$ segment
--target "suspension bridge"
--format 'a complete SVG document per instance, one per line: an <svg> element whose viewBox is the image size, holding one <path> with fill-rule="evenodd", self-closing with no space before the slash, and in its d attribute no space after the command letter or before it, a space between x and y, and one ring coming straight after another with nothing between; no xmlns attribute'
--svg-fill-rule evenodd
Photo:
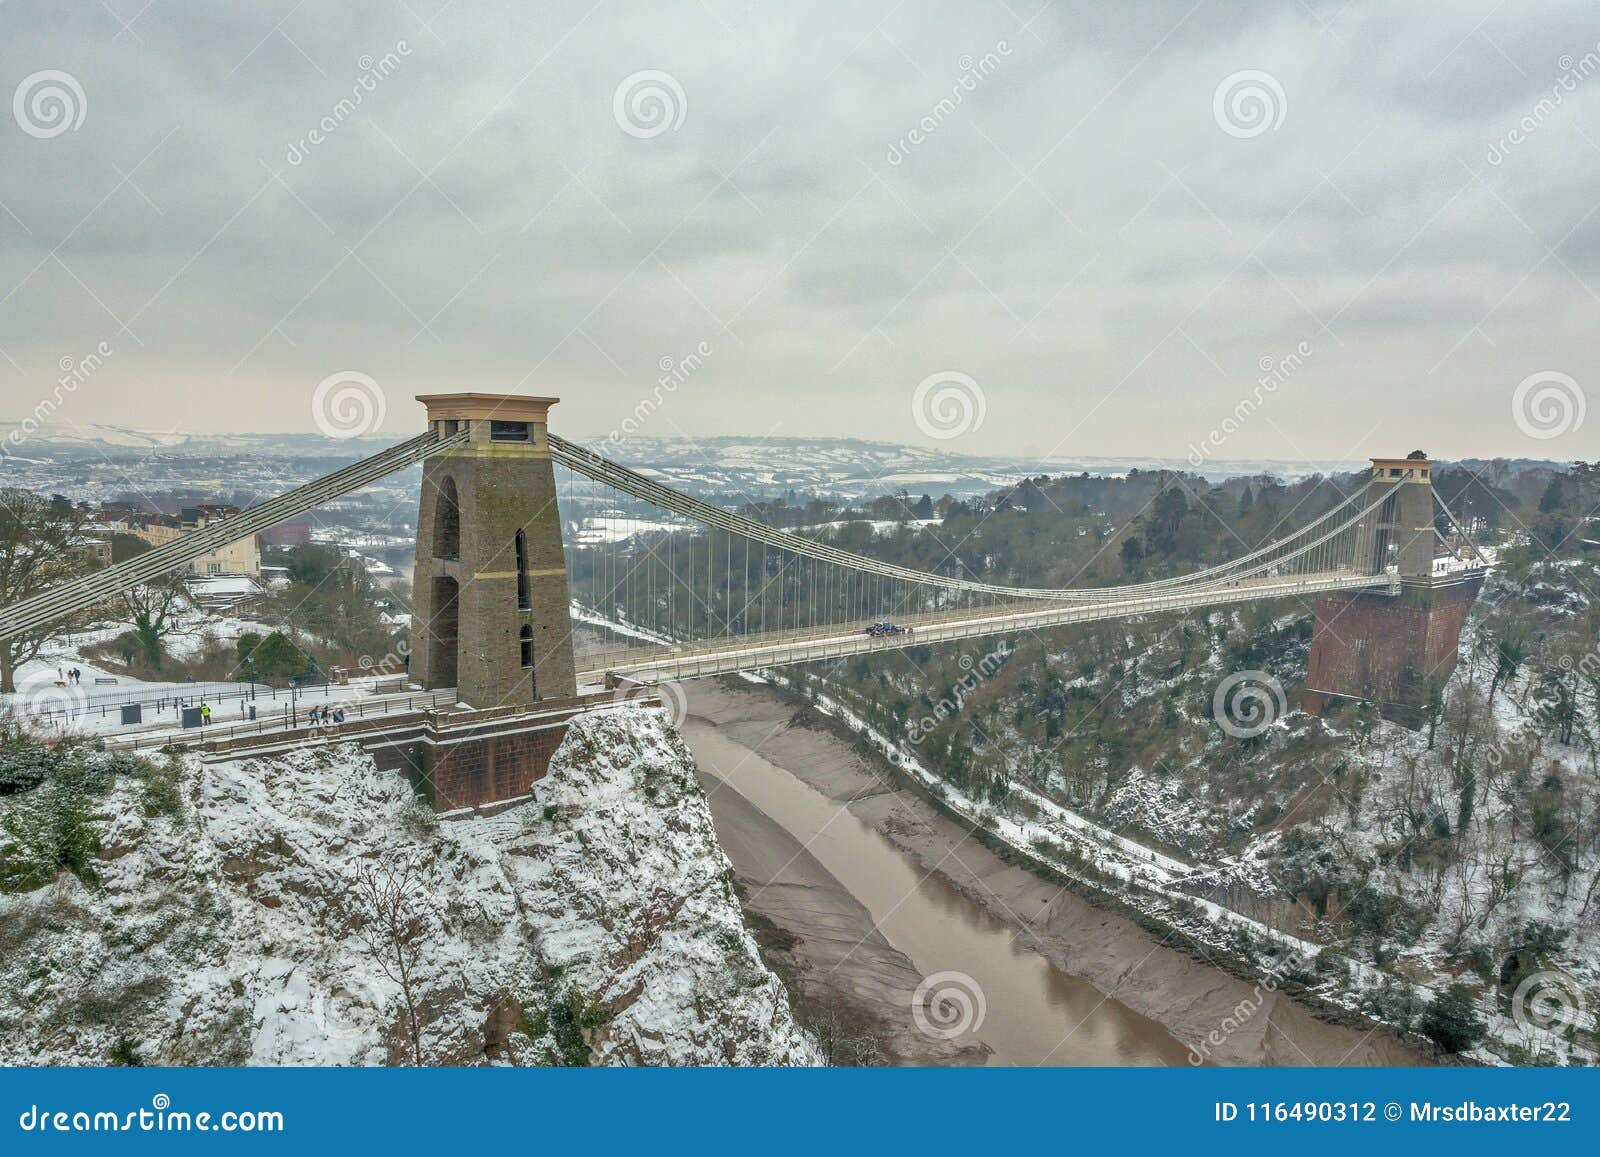
<svg viewBox="0 0 1600 1157"><path fill-rule="evenodd" d="M1268 542L1188 574L1117 585L1093 585L1055 574L1017 575L972 543L931 549L936 561L923 570L842 547L836 528L784 529L741 511L703 500L548 431L548 414L556 398L471 394L424 395L429 428L414 438L131 559L0 608L0 638L37 631L173 571L207 552L314 509L397 471L423 464L413 601L412 680L427 690L451 690L460 710L497 710L572 702L583 690L721 675L1080 623L1315 596L1322 644L1320 696L1361 696L1372 691L1374 661L1394 675L1405 664L1442 663L1430 624L1461 601L1441 592L1482 580L1483 559L1447 510L1442 521L1456 532L1449 558L1467 557L1442 572L1430 464L1425 458L1375 459L1368 479L1323 501L1326 509ZM1335 616L1355 623L1363 613L1373 620L1353 643L1331 628Z"/></svg>

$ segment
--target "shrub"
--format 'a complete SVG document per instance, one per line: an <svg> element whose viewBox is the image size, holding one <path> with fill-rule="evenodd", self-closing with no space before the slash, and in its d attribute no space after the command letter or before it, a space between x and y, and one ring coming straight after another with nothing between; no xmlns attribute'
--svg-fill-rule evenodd
<svg viewBox="0 0 1600 1157"><path fill-rule="evenodd" d="M558 1064L577 1067L588 1066L590 1049L587 1033L607 1023L608 1015L598 1003L583 994L576 985L570 985L562 995L552 1000L546 1018L548 1028L555 1042Z"/></svg>
<svg viewBox="0 0 1600 1157"><path fill-rule="evenodd" d="M159 763L148 761L136 761L136 773L142 781L141 810L147 818L166 816L176 819L182 817L183 803L180 787L182 763L178 755L170 753Z"/></svg>
<svg viewBox="0 0 1600 1157"><path fill-rule="evenodd" d="M1483 1040L1487 1032L1487 1026L1477 1014L1472 992L1465 985L1455 984L1437 994L1423 1012L1416 1028L1423 1034L1448 1053L1459 1053L1472 1048Z"/></svg>
<svg viewBox="0 0 1600 1157"><path fill-rule="evenodd" d="M23 804L0 818L0 832L5 838L0 843L0 892L29 892L52 882L60 868L67 868L88 885L97 882L92 862L99 851L99 838L88 809L88 796L70 786L51 782L30 793Z"/></svg>
<svg viewBox="0 0 1600 1157"><path fill-rule="evenodd" d="M0 748L0 796L19 794L34 788L44 781L57 764L57 756L53 749L24 741L12 741Z"/></svg>
<svg viewBox="0 0 1600 1157"><path fill-rule="evenodd" d="M48 747L14 734L0 746L0 763L11 769L10 784L28 784L5 793L20 797L0 819L0 892L28 892L51 882L63 867L87 884L98 882L93 865L99 850L98 826L92 811L93 800L109 791L118 775L143 775L148 765L128 755L105 752L101 746L72 741Z"/></svg>

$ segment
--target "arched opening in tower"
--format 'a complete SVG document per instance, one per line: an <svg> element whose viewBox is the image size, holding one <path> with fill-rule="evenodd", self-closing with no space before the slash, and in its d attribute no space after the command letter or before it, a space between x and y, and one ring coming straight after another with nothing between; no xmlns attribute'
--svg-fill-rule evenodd
<svg viewBox="0 0 1600 1157"><path fill-rule="evenodd" d="M439 485L439 490L435 503L433 546L433 554L435 558L456 559L460 558L460 512L457 488L452 477L446 476Z"/></svg>
<svg viewBox="0 0 1600 1157"><path fill-rule="evenodd" d="M433 578L432 593L432 616L428 627L430 684L435 687L452 687L458 685L459 587L455 579L441 576Z"/></svg>

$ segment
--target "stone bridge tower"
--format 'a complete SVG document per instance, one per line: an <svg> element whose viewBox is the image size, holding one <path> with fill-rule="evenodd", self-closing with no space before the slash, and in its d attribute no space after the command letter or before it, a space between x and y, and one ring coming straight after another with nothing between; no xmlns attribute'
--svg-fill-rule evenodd
<svg viewBox="0 0 1600 1157"><path fill-rule="evenodd" d="M1375 573L1390 572L1398 579L1399 595L1373 590L1325 593L1318 600L1303 707L1317 716L1345 701L1374 702L1385 715L1408 724L1416 723L1457 665L1460 632L1467 613L1485 578L1482 568L1435 567L1434 504L1430 460L1419 451L1404 459L1372 459L1372 495L1398 487L1371 517L1363 539L1370 545L1369 564Z"/></svg>
<svg viewBox="0 0 1600 1157"><path fill-rule="evenodd" d="M548 410L557 398L475 393L421 395L429 425L445 437L467 429L468 442L424 461L414 580L411 677L427 688L457 687L460 702L479 709L573 696L576 690L564 552L547 431Z"/></svg>

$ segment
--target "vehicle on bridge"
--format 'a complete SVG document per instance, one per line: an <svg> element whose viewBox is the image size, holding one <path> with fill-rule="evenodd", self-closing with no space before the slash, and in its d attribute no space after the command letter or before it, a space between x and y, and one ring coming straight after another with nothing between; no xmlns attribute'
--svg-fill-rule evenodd
<svg viewBox="0 0 1600 1157"><path fill-rule="evenodd" d="M898 635L902 633L909 634L914 631L910 626L903 627L889 620L885 620L870 625L865 628L865 633L872 637L885 637Z"/></svg>

